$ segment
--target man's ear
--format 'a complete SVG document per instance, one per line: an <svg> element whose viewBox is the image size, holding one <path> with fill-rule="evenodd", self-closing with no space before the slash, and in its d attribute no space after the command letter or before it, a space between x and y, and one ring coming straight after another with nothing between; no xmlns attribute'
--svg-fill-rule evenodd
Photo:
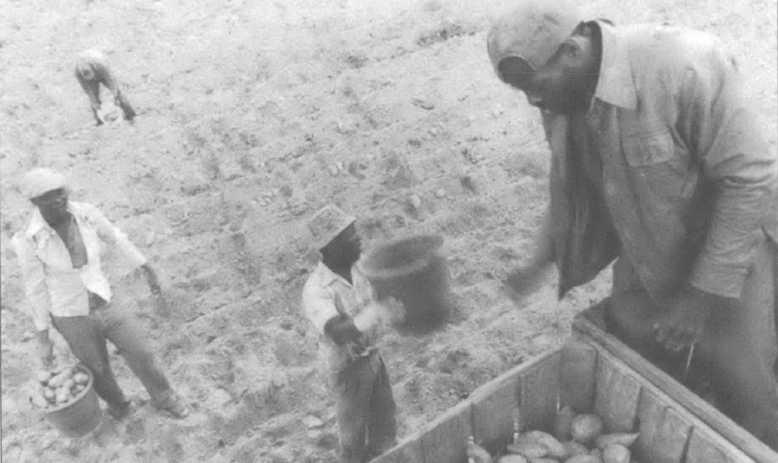
<svg viewBox="0 0 778 463"><path fill-rule="evenodd" d="M582 50L582 45L576 37L571 36L567 38L561 47L562 55L566 58L575 60L579 58L581 54Z"/></svg>

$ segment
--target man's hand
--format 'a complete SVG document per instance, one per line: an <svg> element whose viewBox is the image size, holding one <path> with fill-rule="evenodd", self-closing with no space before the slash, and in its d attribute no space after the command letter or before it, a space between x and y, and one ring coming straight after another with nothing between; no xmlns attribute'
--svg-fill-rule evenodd
<svg viewBox="0 0 778 463"><path fill-rule="evenodd" d="M362 334L355 325L353 318L342 314L327 321L324 327L325 334L333 340L336 344L341 345L351 342L356 342L361 338Z"/></svg>
<svg viewBox="0 0 778 463"><path fill-rule="evenodd" d="M657 337L657 341L669 349L677 352L700 341L707 320L714 306L719 305L723 302L721 297L701 291L689 285L667 303L666 310L660 317L653 327Z"/></svg>
<svg viewBox="0 0 778 463"><path fill-rule="evenodd" d="M145 273L147 282L149 286L151 293L158 298L161 294L161 290L159 282L156 273L150 265L147 263L141 266Z"/></svg>
<svg viewBox="0 0 778 463"><path fill-rule="evenodd" d="M50 368L52 365L54 360L53 347L53 343L48 339L44 341L39 341L37 345L37 354L41 361L43 368L46 369Z"/></svg>

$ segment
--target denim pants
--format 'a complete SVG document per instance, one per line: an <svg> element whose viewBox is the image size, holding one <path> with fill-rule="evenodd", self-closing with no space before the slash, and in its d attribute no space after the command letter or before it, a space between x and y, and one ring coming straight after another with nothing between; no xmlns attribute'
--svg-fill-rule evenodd
<svg viewBox="0 0 778 463"><path fill-rule="evenodd" d="M396 422L395 415L396 407L388 374L382 358L377 352L370 356L359 358L343 370L337 373L334 386L336 409L341 449L341 459L343 463L365 463L395 445L396 441Z"/></svg>
<svg viewBox="0 0 778 463"><path fill-rule="evenodd" d="M106 339L115 345L133 372L140 380L149 394L153 406L160 409L173 394L170 385L162 372L155 365L153 355L131 315L111 309L110 305L103 303L92 304L89 316L58 317L52 316L53 325L67 342L74 356L90 369L94 377L94 387L97 394L111 406L120 406L127 400L116 380L109 361Z"/></svg>

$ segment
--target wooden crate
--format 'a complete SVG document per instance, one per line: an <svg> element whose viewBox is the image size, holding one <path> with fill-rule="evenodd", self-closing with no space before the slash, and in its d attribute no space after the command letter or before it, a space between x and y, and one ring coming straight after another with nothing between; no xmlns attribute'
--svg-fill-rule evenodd
<svg viewBox="0 0 778 463"><path fill-rule="evenodd" d="M590 340L626 364L647 381L674 399L683 409L687 410L717 433L720 437L733 444L758 463L778 463L778 454L733 421L664 372L649 362L614 336L605 332L603 317L603 305L599 304L586 310L574 320L573 328L577 336Z"/></svg>
<svg viewBox="0 0 778 463"><path fill-rule="evenodd" d="M644 463L776 463L776 459L755 459L716 432L711 427L688 411L676 401L598 343L584 336L560 348L514 368L476 390L468 399L453 407L423 429L372 462L377 463L467 463L466 440L471 435L493 454L500 453L512 439L515 417L519 420L521 431L536 429L551 431L557 410L561 405L570 405L580 412L594 412L602 417L608 432L627 432L640 431L640 437L633 448L634 458Z"/></svg>

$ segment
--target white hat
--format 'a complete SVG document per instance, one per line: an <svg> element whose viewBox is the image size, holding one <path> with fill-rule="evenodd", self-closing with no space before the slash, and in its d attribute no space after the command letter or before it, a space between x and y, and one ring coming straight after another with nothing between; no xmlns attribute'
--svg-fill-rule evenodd
<svg viewBox="0 0 778 463"><path fill-rule="evenodd" d="M341 233L345 229L356 221L356 218L347 214L334 204L329 204L321 209L313 215L308 224L309 229L313 237L313 244L317 250L322 249Z"/></svg>
<svg viewBox="0 0 778 463"><path fill-rule="evenodd" d="M21 187L22 194L29 199L38 197L50 191L65 187L67 184L65 177L61 174L49 168L35 168L26 174L22 182Z"/></svg>

